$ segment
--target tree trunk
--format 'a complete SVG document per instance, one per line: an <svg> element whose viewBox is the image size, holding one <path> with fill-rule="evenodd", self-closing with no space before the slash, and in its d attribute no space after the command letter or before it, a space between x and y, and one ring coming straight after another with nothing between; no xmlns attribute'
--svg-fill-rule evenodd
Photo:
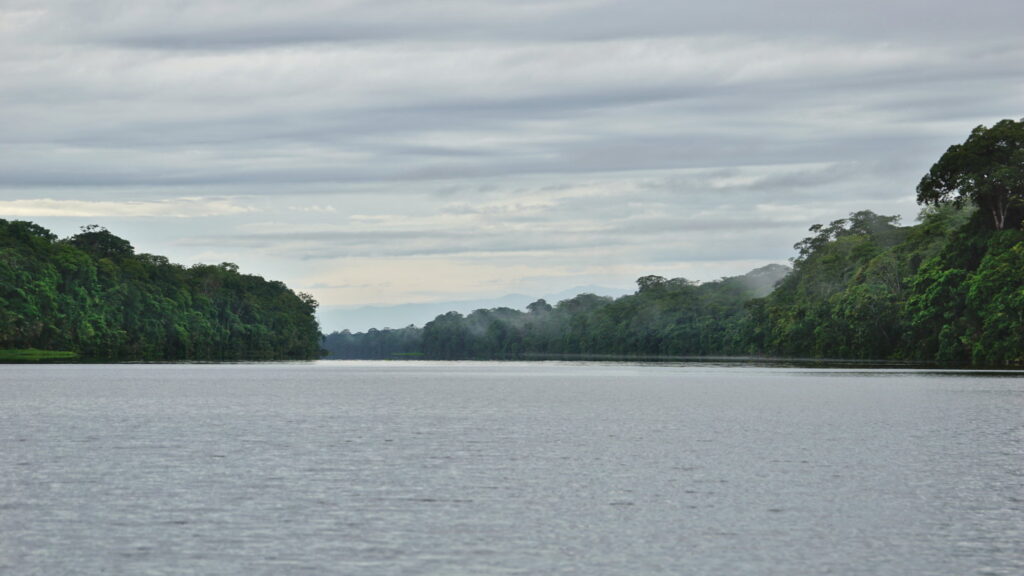
<svg viewBox="0 0 1024 576"><path fill-rule="evenodd" d="M1008 202L1004 201L1004 199L1000 197L995 200L991 210L996 231L997 230L1004 230L1005 222L1008 210Z"/></svg>

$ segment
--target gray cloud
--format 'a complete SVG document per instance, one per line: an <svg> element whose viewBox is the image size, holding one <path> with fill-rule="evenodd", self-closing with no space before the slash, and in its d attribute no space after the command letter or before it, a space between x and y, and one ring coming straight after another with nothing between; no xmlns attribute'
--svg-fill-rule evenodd
<svg viewBox="0 0 1024 576"><path fill-rule="evenodd" d="M942 35L978 38L997 31L1010 36L1018 30L1013 15L1020 15L1015 4L1002 0L977 0L969 4L947 0L866 0L856 3L823 3L812 0L782 0L768 4L737 0L723 0L713 3L683 3L658 0L549 2L485 0L392 0L388 2L305 1L300 6L269 1L252 1L241 4L199 1L148 3L146 7L130 7L112 1L83 3L53 0L37 27L63 37L148 49L179 50L236 50L243 48L321 43L388 41L415 39L468 41L522 40L569 41L717 34L889 38L916 38ZM37 5L31 2L12 4L28 11ZM76 25L86 20L96 23L85 29Z"/></svg>
<svg viewBox="0 0 1024 576"><path fill-rule="evenodd" d="M71 218L120 201L129 208L106 211L157 253L161 244L181 260L240 260L299 285L313 274L295 263L376 257L382 269L405 257L447 258L477 267L489 259L530 278L621 285L639 268L667 266L692 277L762 260L784 260L809 225L864 208L913 216L913 186L934 159L976 125L1024 115L1024 41L1018 31L1024 5L1009 0L824 3L815 1L683 3L665 0L605 1L398 0L390 2L306 0L299 3L204 1L138 3L10 0L0 10L0 217L36 217L45 224L66 228ZM213 206L201 223L179 218L192 205ZM178 219L157 217L163 205L175 205Z"/></svg>

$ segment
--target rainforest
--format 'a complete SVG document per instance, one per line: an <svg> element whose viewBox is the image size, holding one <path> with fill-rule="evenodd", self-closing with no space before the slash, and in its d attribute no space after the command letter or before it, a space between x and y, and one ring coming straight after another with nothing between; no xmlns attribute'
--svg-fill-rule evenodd
<svg viewBox="0 0 1024 576"><path fill-rule="evenodd" d="M979 211L946 206L924 209L918 225L899 226L897 218L864 211L811 229L812 235L799 242L791 269L775 264L740 276L704 283L653 276L638 278L636 293L615 299L585 293L552 305L540 299L523 311L504 308L477 310L465 316L451 311L420 327L331 333L324 340L331 358L513 359L575 357L641 358L695 356L759 356L846 359L900 360L983 366L1020 365L1024 360L1024 234L1018 229L990 230Z"/></svg>
<svg viewBox="0 0 1024 576"><path fill-rule="evenodd" d="M310 295L293 293L282 283L240 273L235 264L181 266L162 256L136 253L130 242L94 225L84 227L80 233L64 240L33 222L0 220L0 360L23 361L54 359L119 360L244 360L307 359L319 357L321 336L315 316L316 302Z"/></svg>
<svg viewBox="0 0 1024 576"><path fill-rule="evenodd" d="M463 359L589 357L757 356L908 361L979 366L1018 366L1024 363L1024 233L1020 230L1024 209L1024 121L1003 120L990 127L978 126L962 144L952 145L921 180L916 198L923 207L916 225L900 226L899 218L862 211L810 228L810 235L796 244L791 269L776 265L713 282L699 283L682 278L641 277L634 294L613 299L586 293L552 305L540 299L523 311L502 308L441 315L422 327L331 333L324 344L331 357Z"/></svg>
<svg viewBox="0 0 1024 576"><path fill-rule="evenodd" d="M897 218L866 210L810 227L810 235L795 244L791 266L770 265L739 276L704 282L650 275L638 279L635 293L615 299L586 293L553 304L539 299L523 310L502 308L446 313L421 326L321 335L315 314L318 302L310 295L291 291L283 283L241 273L234 264L181 266L161 256L136 253L130 242L92 224L65 240L33 222L0 220L0 360L69 359L126 360L255 360L331 358L364 359L424 358L431 359L655 358L693 356L747 356L909 361L977 366L1021 366L1024 356L1024 121L1004 120L990 127L978 126L963 143L951 146L923 177L916 191L921 210L917 223L905 227Z"/></svg>

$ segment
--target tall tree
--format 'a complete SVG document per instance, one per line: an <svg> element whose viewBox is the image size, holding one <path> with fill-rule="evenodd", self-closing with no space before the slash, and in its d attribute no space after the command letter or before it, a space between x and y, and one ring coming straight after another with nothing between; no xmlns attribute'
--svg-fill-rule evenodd
<svg viewBox="0 0 1024 576"><path fill-rule="evenodd" d="M1021 217L1024 213L1024 120L1017 121L1005 119L988 128L982 125L975 128L964 143L951 146L922 179L917 188L917 203L935 205L951 202L959 206L971 201L991 217L991 224L997 230L1020 227Z"/></svg>

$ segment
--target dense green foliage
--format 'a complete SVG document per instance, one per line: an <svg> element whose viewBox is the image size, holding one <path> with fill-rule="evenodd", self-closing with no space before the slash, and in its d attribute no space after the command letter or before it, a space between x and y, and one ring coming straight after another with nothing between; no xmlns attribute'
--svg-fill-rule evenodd
<svg viewBox="0 0 1024 576"><path fill-rule="evenodd" d="M753 348L764 354L789 356L876 359L902 357L924 359L924 355L904 353L909 325L904 311L916 285L916 274L923 261L932 261L945 244L944 238L961 222L962 214L949 208L924 213L922 225L910 228L898 227L895 219L864 211L852 214L850 218L811 228L814 235L795 245L799 255L794 259L794 273L785 279L769 297L751 304L750 311L758 331L753 340Z"/></svg>
<svg viewBox="0 0 1024 576"><path fill-rule="evenodd" d="M541 299L522 311L505 308L442 315L424 326L353 334L346 332L327 335L324 346L332 356L348 358L386 358L416 356L435 359L572 357L642 357L734 355L852 359L893 359L979 365L1019 365L1024 363L1024 233L1017 229L994 230L983 212L940 206L923 210L919 225L900 227L897 218L861 211L845 219L811 227L812 235L797 244L792 273L780 266L765 267L743 276L702 284L653 276L639 278L637 293L616 299L584 294L551 306Z"/></svg>
<svg viewBox="0 0 1024 576"><path fill-rule="evenodd" d="M333 333L325 337L323 345L329 356L333 358L344 359L385 359L403 357L422 357L422 329L414 326L409 326L402 329L371 329L364 333L352 333L348 330Z"/></svg>
<svg viewBox="0 0 1024 576"><path fill-rule="evenodd" d="M995 229L1018 228L1024 213L1024 120L1016 121L1006 119L995 124L991 127L977 126L963 143L951 146L922 179L917 190L919 203L937 205L952 202L961 206L970 202L987 215L987 222Z"/></svg>
<svg viewBox="0 0 1024 576"><path fill-rule="evenodd" d="M1024 234L1018 229L994 230L984 211L964 211L948 206L925 211L919 226L899 228L871 214L876 230L866 233L853 219L839 227L836 237L796 260L795 272L768 298L756 304L760 322L766 333L761 349L768 354L853 358L885 358L981 365L1019 365L1024 363Z"/></svg>
<svg viewBox="0 0 1024 576"><path fill-rule="evenodd" d="M789 271L785 266L772 265L741 276L703 284L657 276L639 278L637 293L616 299L588 294L582 294L551 306L542 299L530 304L525 311L503 308L475 311L466 316L452 312L439 316L421 328L409 327L399 330L373 330L353 335L346 331L327 335L324 345L332 357L353 358L385 358L418 354L432 359L549 357L558 356L673 356L746 352L747 313L745 303L770 291L772 286Z"/></svg>
<svg viewBox="0 0 1024 576"><path fill-rule="evenodd" d="M57 351L41 350L29 348L30 349L6 349L0 350L0 362L11 363L25 362L60 361L67 361L79 359L76 353L68 351Z"/></svg>
<svg viewBox="0 0 1024 576"><path fill-rule="evenodd" d="M1003 120L990 128L978 126L963 144L952 145L922 180L917 190L919 203L926 205L916 226L899 227L898 218L862 211L826 225L811 226L812 235L797 244L792 273L770 288L782 275L778 266L761 269L744 276L703 284L654 276L639 278L637 293L614 300L587 294L551 306L540 300L523 312L508 309L478 310L465 317L453 312L438 317L423 328L330 334L324 344L333 356L379 358L416 354L429 358L518 358L544 356L601 356L760 355L848 359L891 359L993 366L1024 365L1024 166L1024 121Z"/></svg>
<svg viewBox="0 0 1024 576"><path fill-rule="evenodd" d="M317 303L309 295L295 294L282 283L239 273L234 264L179 266L158 255L136 254L129 242L93 225L62 241L48 230L30 222L0 220L0 349L34 349L71 352L92 359L202 360L311 358L319 355L320 332L314 314Z"/></svg>

